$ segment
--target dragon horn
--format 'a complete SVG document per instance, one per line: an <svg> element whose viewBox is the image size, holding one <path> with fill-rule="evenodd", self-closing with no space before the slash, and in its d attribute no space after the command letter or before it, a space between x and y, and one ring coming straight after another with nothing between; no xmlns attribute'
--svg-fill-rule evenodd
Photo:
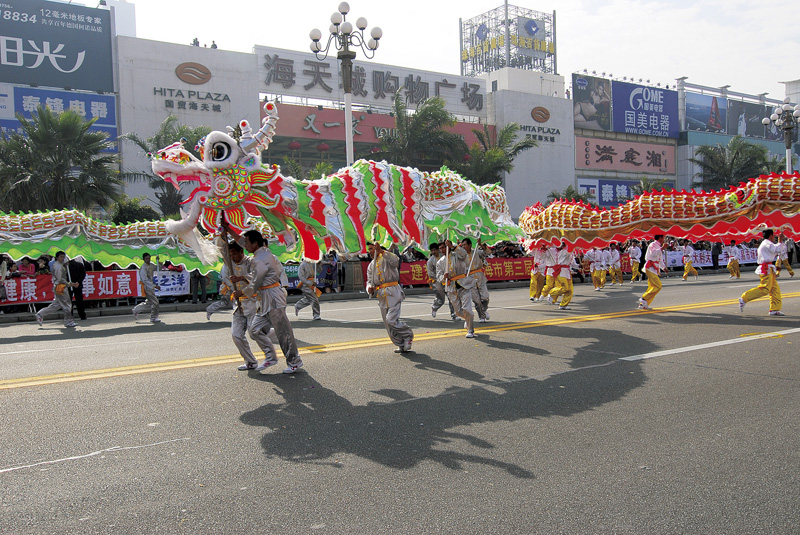
<svg viewBox="0 0 800 535"><path fill-rule="evenodd" d="M252 137L250 142L241 147L246 152L255 149L261 148L266 149L272 141L275 131L275 127L278 121L277 108L275 102L265 102L264 109L266 116L261 127Z"/></svg>

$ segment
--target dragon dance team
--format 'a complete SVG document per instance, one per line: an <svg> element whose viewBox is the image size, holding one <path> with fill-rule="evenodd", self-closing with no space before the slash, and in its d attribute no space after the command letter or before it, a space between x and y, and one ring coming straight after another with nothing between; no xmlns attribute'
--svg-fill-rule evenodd
<svg viewBox="0 0 800 535"><path fill-rule="evenodd" d="M264 372L279 363L270 335L273 331L288 365L282 372L290 375L303 366L291 323L286 313L288 279L282 264L270 250L261 233L252 229L239 236L223 226L217 240L223 259L220 294L225 297L207 308L207 318L222 309L232 309L231 337L244 361L238 370ZM569 310L574 291L573 271L589 270L595 291L603 291L610 276L610 285L623 285L621 254L628 253L631 269L631 284L641 281L643 272L648 286L638 301L638 309L649 310L662 288L661 273L667 271L665 235L656 234L650 242L631 239L623 244L612 243L602 247L595 246L580 255L565 241L535 243L530 253L533 259L529 289L529 300L557 305L559 310ZM488 309L490 298L485 270L490 256L488 247L479 240L475 248L469 237L455 244L449 240L431 244L426 266L429 286L433 290L432 317L447 303L451 320L464 320L465 338L475 338L475 311L481 324L490 320ZM366 291L377 299L383 322L396 353L410 352L415 334L401 318L401 307L405 296L400 280L400 256L396 247L388 250L378 243L369 243L370 262L367 269ZM757 249L759 285L741 294L738 310L743 311L747 302L769 295L769 316L784 316L778 279L782 268L794 277L790 259L791 243L767 228ZM71 299L65 289L77 287L66 274L66 255L58 252L51 270L55 301L34 315L40 327L45 316L62 311L65 327L74 327ZM155 274L160 264L152 262L150 253L144 253L139 275L147 299L132 310L135 317L149 309L151 322L159 323L159 304ZM314 264L303 260L298 269L298 288L303 295L294 306L296 316L304 308L311 306L313 320L320 320L319 291L316 287ZM680 253L684 267L682 281L699 274L693 264L695 251L688 239L677 243L670 239L669 246ZM723 248L728 257L727 269L732 279L741 277L739 264L743 253L734 241ZM260 365L246 337L247 333L265 355ZM7 272L5 260L0 269ZM228 241L229 231L235 240Z"/></svg>

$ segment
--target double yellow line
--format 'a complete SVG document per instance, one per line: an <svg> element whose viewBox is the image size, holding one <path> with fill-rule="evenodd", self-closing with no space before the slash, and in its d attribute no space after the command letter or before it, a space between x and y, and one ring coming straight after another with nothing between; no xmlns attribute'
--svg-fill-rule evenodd
<svg viewBox="0 0 800 535"><path fill-rule="evenodd" d="M4 390L122 376L241 362L240 355L221 356L127 366L104 369L72 372L45 376L10 379L0 381L0 390ZM511 323L482 327L476 330L478 334L543 327L622 318L651 314L682 311L724 306L735 306L739 300L723 300L689 304L648 310L630 310L611 313L562 317L538 321ZM393 345L387 337L334 343L299 348L301 356L305 355L366 348L383 345ZM464 329L453 329L415 335L415 342L460 337L464 335ZM800 292L782 295L784 299L800 296Z"/></svg>

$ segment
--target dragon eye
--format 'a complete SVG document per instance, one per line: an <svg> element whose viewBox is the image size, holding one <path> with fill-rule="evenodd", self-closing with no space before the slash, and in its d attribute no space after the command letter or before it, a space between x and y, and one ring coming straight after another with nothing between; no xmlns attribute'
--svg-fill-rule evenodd
<svg viewBox="0 0 800 535"><path fill-rule="evenodd" d="M223 142L217 142L212 145L211 151L211 157L213 161L222 161L226 159L230 156L231 152L231 148L227 143Z"/></svg>

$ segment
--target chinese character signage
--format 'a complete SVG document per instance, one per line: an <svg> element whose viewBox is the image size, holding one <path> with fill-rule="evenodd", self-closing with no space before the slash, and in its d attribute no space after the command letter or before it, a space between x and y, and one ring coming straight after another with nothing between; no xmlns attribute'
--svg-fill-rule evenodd
<svg viewBox="0 0 800 535"><path fill-rule="evenodd" d="M573 74L572 78L574 113L574 127L579 128L608 131L612 130L611 95L612 88L610 80L589 76Z"/></svg>
<svg viewBox="0 0 800 535"><path fill-rule="evenodd" d="M679 133L678 104L678 95L676 91L650 87L623 82L614 81L612 85L613 103L613 130L617 132L652 136L677 138Z"/></svg>
<svg viewBox="0 0 800 535"><path fill-rule="evenodd" d="M608 170L615 171L632 172L642 174L676 174L676 151L674 145L663 145L629 142L625 141L582 137L578 136L576 140L576 169Z"/></svg>
<svg viewBox="0 0 800 535"><path fill-rule="evenodd" d="M727 119L727 100L721 97L699 94L698 93L686 92L686 126L688 131L705 131L717 133L724 133L726 129Z"/></svg>
<svg viewBox="0 0 800 535"><path fill-rule="evenodd" d="M138 291L138 272L133 270L111 271L88 272L83 282L83 295L85 299L121 299L143 295ZM5 281L7 300L2 304L21 304L54 301L52 277L48 275L41 275L34 278L13 278Z"/></svg>
<svg viewBox="0 0 800 535"><path fill-rule="evenodd" d="M154 276L156 283L161 289L155 291L157 296L186 295L190 294L190 281L189 272L185 271L178 272L166 270L164 271L157 271ZM145 296L140 284L139 291L139 296Z"/></svg>
<svg viewBox="0 0 800 535"><path fill-rule="evenodd" d="M635 196L632 187L642 184L639 180L626 180L602 179L598 179L596 202L601 207L614 207L630 200ZM660 189L664 189L669 190L674 189L674 181L668 181L663 183Z"/></svg>
<svg viewBox="0 0 800 535"><path fill-rule="evenodd" d="M352 83L352 101L360 105L387 108L392 106L395 93L402 88L405 94L406 104L412 109L424 99L436 96L443 98L449 111L456 114L486 117L486 81L481 79L421 71L369 62L354 61ZM341 81L339 62L334 55L320 61L312 54L259 46L254 49L258 57L259 78L263 81L260 92L330 100L343 100L344 96Z"/></svg>
<svg viewBox="0 0 800 535"><path fill-rule="evenodd" d="M112 71L112 43L110 11L42 0L4 0L0 5L0 80L11 83L112 92L114 91Z"/></svg>
<svg viewBox="0 0 800 535"><path fill-rule="evenodd" d="M70 91L42 89L25 86L12 86L8 84L0 84L0 128L4 131L10 130L19 131L20 123L16 120L15 115L20 114L27 119L31 118L36 112L38 106L42 106L56 113L61 113L68 110L75 112L86 120L97 119L89 130L106 132L116 148L117 130L116 99L114 95L102 95L94 93L81 93ZM3 103L7 101L3 97L7 96L8 107L4 108Z"/></svg>

